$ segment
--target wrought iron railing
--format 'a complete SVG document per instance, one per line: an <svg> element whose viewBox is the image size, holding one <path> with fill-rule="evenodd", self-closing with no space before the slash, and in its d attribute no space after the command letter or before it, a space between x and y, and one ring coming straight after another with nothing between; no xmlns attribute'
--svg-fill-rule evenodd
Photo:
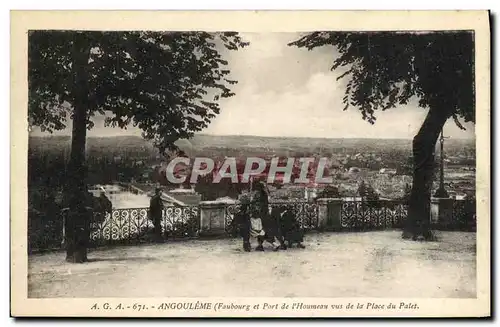
<svg viewBox="0 0 500 327"><path fill-rule="evenodd" d="M407 216L407 206L404 202L391 200L391 201L380 200L378 201L367 201L355 200L353 201L343 201L341 208L341 225L342 229L351 230L371 230L378 229L401 228Z"/></svg>
<svg viewBox="0 0 500 327"><path fill-rule="evenodd" d="M291 210L294 214L301 228L305 230L312 230L318 228L319 218L318 204L305 201L276 201L269 204L271 210L277 207L284 207Z"/></svg>
<svg viewBox="0 0 500 327"><path fill-rule="evenodd" d="M149 208L131 208L129 209L115 209L109 214L95 214L90 224L90 242L92 246L98 246L112 244L132 244L146 242L153 238L153 224L149 217ZM369 201L347 200L341 202L340 215L341 230L352 231L385 229L402 227L408 213L408 208L406 204L400 201L389 200ZM200 206L194 206L184 207L172 206L164 209L161 222L162 234L165 239L194 238L198 236L200 228ZM59 248L63 239L63 225L64 217L57 217L49 223L35 223L37 218L35 213L30 213L28 228L28 241L30 249L43 248ZM277 207L287 207L293 211L301 227L305 230L314 230L319 228L319 204L305 201L272 201L269 206L270 211ZM475 201L459 200L454 200L452 219L449 226L444 226L445 229L475 231L476 217ZM231 235L236 236L233 221L235 215L240 209L240 204L226 204L224 221L226 232Z"/></svg>
<svg viewBox="0 0 500 327"><path fill-rule="evenodd" d="M269 204L269 212L276 208L286 208L292 210L301 228L305 230L310 230L318 228L318 204L305 201L274 201ZM237 227L233 223L234 217L241 208L239 203L225 205L225 225L226 231L229 235L236 236L235 228Z"/></svg>
<svg viewBox="0 0 500 327"><path fill-rule="evenodd" d="M94 214L94 220L90 226L91 231L90 236L90 242L96 245L100 245L104 243L132 243L145 241L152 237L154 225L152 221L149 217L149 208L132 208L130 209L119 209L113 210L111 214ZM162 232L163 237L167 239L178 238L195 237L198 235L199 223L199 210L198 206L184 207L171 206L163 209L161 224Z"/></svg>
<svg viewBox="0 0 500 327"><path fill-rule="evenodd" d="M224 225L226 233L231 236L236 237L237 235L237 227L234 223L234 218L236 215L241 209L241 204L237 203L233 204L228 204L225 206L225 210Z"/></svg>

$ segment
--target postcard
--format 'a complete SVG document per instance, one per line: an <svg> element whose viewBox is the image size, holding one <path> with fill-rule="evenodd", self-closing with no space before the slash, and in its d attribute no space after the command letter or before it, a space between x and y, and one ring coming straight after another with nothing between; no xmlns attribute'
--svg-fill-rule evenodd
<svg viewBox="0 0 500 327"><path fill-rule="evenodd" d="M488 11L12 11L11 20L11 177L11 282L11 316L18 317L485 317L491 316L490 247L490 32Z"/></svg>

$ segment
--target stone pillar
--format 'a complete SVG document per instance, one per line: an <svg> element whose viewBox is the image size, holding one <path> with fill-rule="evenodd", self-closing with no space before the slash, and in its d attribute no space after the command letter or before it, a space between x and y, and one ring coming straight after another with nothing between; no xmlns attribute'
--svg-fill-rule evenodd
<svg viewBox="0 0 500 327"><path fill-rule="evenodd" d="M318 226L320 230L341 231L341 217L342 199L338 198L321 198L317 200L318 206L318 220L319 218Z"/></svg>
<svg viewBox="0 0 500 327"><path fill-rule="evenodd" d="M330 229L334 231L339 231L342 229L341 222L342 200L341 198L332 198L328 203L328 224Z"/></svg>
<svg viewBox="0 0 500 327"><path fill-rule="evenodd" d="M325 230L327 229L328 215L328 199L324 198L319 198L318 200L317 198L318 210L318 230Z"/></svg>
<svg viewBox="0 0 500 327"><path fill-rule="evenodd" d="M453 199L449 198L436 198L432 197L431 200L431 226L439 228L447 228L452 225L453 217L452 218L453 212Z"/></svg>
<svg viewBox="0 0 500 327"><path fill-rule="evenodd" d="M203 201L199 203L200 213L200 236L210 236L221 235L225 234L225 218L226 208L227 204L222 202L212 201Z"/></svg>

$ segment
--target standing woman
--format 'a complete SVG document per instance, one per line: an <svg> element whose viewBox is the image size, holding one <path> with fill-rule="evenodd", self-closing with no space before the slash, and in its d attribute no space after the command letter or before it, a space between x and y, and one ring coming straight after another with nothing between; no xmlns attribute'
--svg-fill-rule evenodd
<svg viewBox="0 0 500 327"><path fill-rule="evenodd" d="M266 241L272 244L275 246L274 250L276 251L280 249L287 249L281 236L280 229L277 221L272 218L269 212L269 202L267 189L265 184L261 180L256 186L256 190L254 194L253 202L254 206L254 215L261 218L262 226L263 230L265 231L265 235L258 237L259 246L255 249L263 252L263 242ZM276 246L275 241L278 240L280 244Z"/></svg>
<svg viewBox="0 0 500 327"><path fill-rule="evenodd" d="M255 206L256 213L264 220L269 213L269 204L268 193L266 187L262 181L261 181L255 185L256 187L255 193L253 195L253 199Z"/></svg>

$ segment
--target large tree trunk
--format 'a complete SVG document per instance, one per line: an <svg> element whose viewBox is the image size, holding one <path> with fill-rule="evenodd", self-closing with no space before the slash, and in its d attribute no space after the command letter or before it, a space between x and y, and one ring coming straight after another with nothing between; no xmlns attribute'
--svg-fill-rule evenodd
<svg viewBox="0 0 500 327"><path fill-rule="evenodd" d="M411 238L415 240L422 238L426 240L433 239L430 223L430 202L434 171L434 152L436 143L439 135L448 117L446 111L431 107L419 131L413 140L413 182L409 202L408 216L405 225L403 233L403 238Z"/></svg>
<svg viewBox="0 0 500 327"><path fill-rule="evenodd" d="M66 240L66 261L74 263L81 263L87 261L87 251L89 236L90 215L92 214L90 201L86 185L85 150L87 117L88 113L88 84L86 70L88 63L90 49L84 34L76 34L73 46L73 67L74 77L73 94L74 98L73 105L73 121L71 151L68 169L68 176L66 192L69 204L69 212L67 218L65 230Z"/></svg>

